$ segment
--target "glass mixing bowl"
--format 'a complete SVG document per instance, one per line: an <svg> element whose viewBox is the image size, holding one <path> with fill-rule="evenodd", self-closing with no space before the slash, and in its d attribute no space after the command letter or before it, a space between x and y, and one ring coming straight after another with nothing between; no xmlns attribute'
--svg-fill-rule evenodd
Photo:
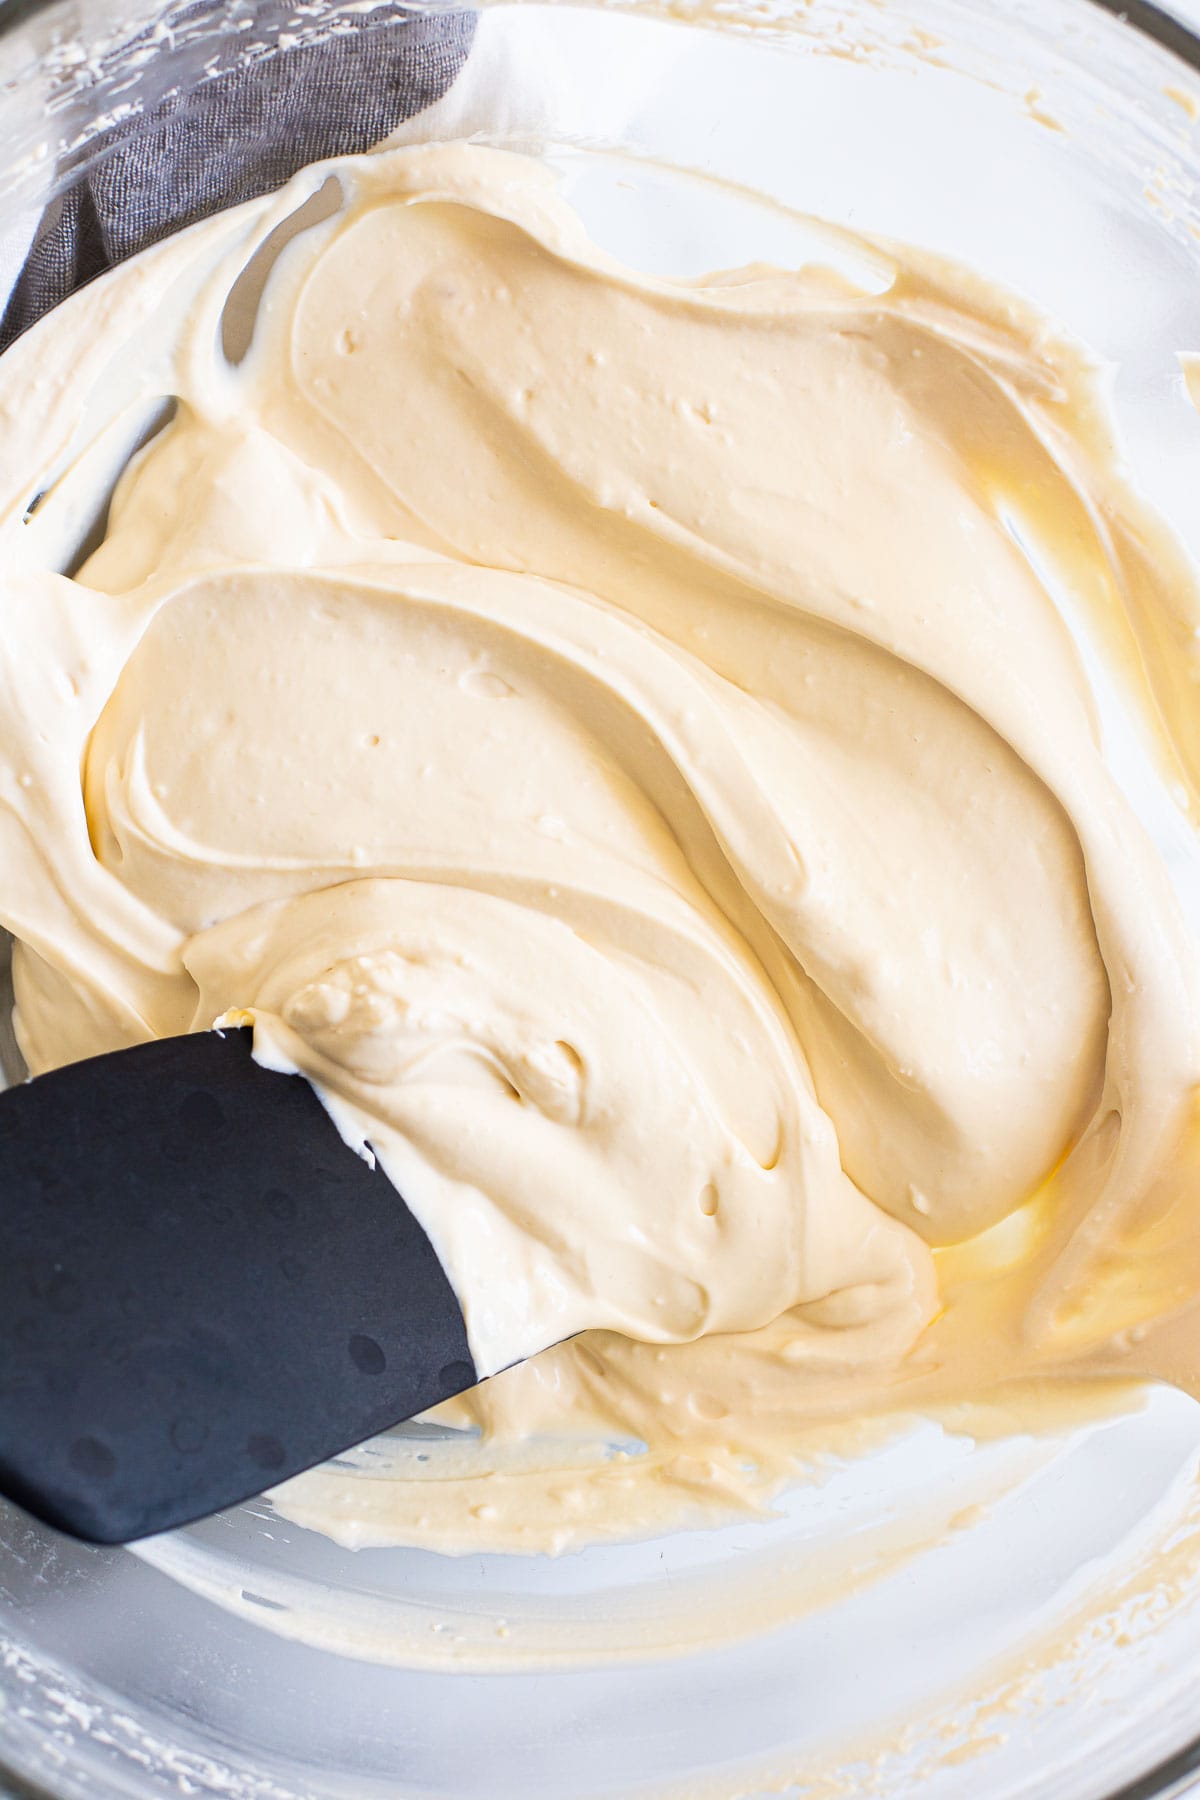
<svg viewBox="0 0 1200 1800"><path fill-rule="evenodd" d="M924 1796L924 1800L1089 1800L1182 1793L1200 1760L1200 1407L1166 1389L1037 1437L913 1420L852 1459L826 1458L771 1519L547 1559L348 1549L288 1522L267 1499L132 1551L83 1548L0 1505L0 1787L64 1798L211 1794L239 1800L666 1795ZM398 135L409 140L473 134L549 155L596 236L632 262L680 273L790 255L792 228L756 196L947 251L1030 295L1112 364L1114 402L1138 479L1200 556L1200 419L1188 404L1176 352L1200 349L1200 41L1157 8L1075 0L628 0L601 7L503 3L472 14L358 0L196 0L180 6L95 0L5 0L0 7L0 285L13 284L45 208L122 144L159 154L164 115L201 117L224 74L303 49L316 69L333 37L407 31L415 56L455 53ZM1195 846L1162 826L1180 883L1197 904ZM164 228L185 223L216 200L193 187L169 196ZM377 1479L396 1447L386 1441L354 1458L360 1480ZM10 1079L20 1072L0 991L0 1050ZM314 81L313 107L350 106L354 97Z"/></svg>

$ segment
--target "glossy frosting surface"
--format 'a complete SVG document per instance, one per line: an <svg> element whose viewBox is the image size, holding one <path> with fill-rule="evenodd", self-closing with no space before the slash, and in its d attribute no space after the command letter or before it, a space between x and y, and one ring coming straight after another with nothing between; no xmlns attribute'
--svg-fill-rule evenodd
<svg viewBox="0 0 1200 1800"><path fill-rule="evenodd" d="M325 1471L292 1485L284 1504L352 1539L552 1548L720 1507L763 1504L811 1416L985 1390L993 1381L1071 1367L1195 1377L1185 1302L1196 1287L1194 1092L1200 1068L1197 955L1158 852L1111 771L1078 632L1098 644L1167 780L1195 793L1200 608L1190 570L1124 482L1089 358L1022 303L932 256L828 232L829 255L796 272L756 266L683 283L633 273L595 247L533 159L450 144L333 164L141 257L58 309L0 364L6 576L0 642L0 920L15 933L19 1037L31 1069L248 1014L260 1056L308 1075L352 1144L369 1144L430 1233L463 1301L477 1364L489 1370L583 1332L445 1411L485 1433L440 1452L435 1509L419 1469L371 1485ZM148 403L166 395L175 412L120 477L97 549L69 557L105 476L126 461ZM310 193L310 222L278 255L256 309L246 264ZM169 350L138 366L139 333L170 316Z"/></svg>

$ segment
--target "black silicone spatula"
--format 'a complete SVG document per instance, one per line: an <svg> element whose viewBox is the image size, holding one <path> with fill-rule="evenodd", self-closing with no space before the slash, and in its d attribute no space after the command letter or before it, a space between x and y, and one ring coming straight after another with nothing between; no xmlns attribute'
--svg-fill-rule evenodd
<svg viewBox="0 0 1200 1800"><path fill-rule="evenodd" d="M346 1146L306 1080L267 1071L254 1062L247 1030L173 1038L76 1064L0 1094L0 1491L59 1529L96 1542L122 1542L179 1525L242 1500L474 1384L477 1379L458 1302L429 1240L389 1180Z"/></svg>

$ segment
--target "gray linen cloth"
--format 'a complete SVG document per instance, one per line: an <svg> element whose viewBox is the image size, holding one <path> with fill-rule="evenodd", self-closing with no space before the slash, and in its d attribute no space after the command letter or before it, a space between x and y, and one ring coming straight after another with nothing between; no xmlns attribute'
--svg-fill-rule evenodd
<svg viewBox="0 0 1200 1800"><path fill-rule="evenodd" d="M389 11L377 25L367 12L353 30L317 43L302 44L213 76L97 136L87 147L85 169L46 208L0 323L0 350L69 294L123 259L204 216L277 188L305 164L329 155L363 153L445 94L467 59L475 15L462 11L397 19ZM261 35L265 19L261 11L255 21Z"/></svg>

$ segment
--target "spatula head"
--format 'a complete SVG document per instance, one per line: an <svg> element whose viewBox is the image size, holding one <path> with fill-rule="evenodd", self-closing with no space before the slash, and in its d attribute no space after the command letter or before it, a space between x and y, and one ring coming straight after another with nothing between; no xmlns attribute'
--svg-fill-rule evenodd
<svg viewBox="0 0 1200 1800"><path fill-rule="evenodd" d="M0 1095L0 1489L49 1524L95 1542L131 1541L236 1503L476 1383L476 1375L458 1302L429 1240L389 1180L347 1147L306 1080L267 1071L252 1060L249 1031L172 1038L80 1063Z"/></svg>

